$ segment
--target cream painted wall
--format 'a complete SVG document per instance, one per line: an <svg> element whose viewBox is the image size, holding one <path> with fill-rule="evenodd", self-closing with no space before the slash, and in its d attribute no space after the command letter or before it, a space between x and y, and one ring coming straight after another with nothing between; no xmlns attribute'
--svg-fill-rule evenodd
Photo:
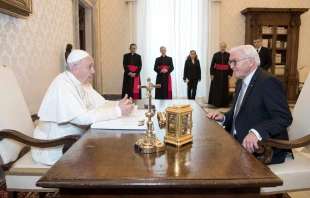
<svg viewBox="0 0 310 198"><path fill-rule="evenodd" d="M33 12L27 19L16 18L6 15L0 13L0 65L6 65L12 67L16 75L29 108L31 114L37 113L45 93L49 85L56 75L63 71L65 66L64 54L67 43L72 43L73 39L72 10L72 0L33 0Z"/></svg>
<svg viewBox="0 0 310 198"><path fill-rule="evenodd" d="M128 47L131 42L129 33L130 29L130 3L134 5L134 2L126 3L122 0L100 0L100 13L101 39L100 43L101 47L101 61L103 80L103 94L121 94L123 73L122 62L123 54L128 52ZM310 0L258 0L221 0L220 7L220 36L219 34L220 41L225 41L228 45L228 50L234 46L244 44L245 28L245 18L240 11L248 7L302 8L310 8ZM300 68L307 65L310 66L310 62L308 56L310 53L309 42L310 44L310 38L307 36L310 35L310 11L309 11L301 16L300 39L299 47L298 68ZM136 52L139 53L139 45ZM215 52L209 52L212 54Z"/></svg>
<svg viewBox="0 0 310 198"><path fill-rule="evenodd" d="M122 63L124 54L129 52L129 45L134 41L130 41L130 11L130 3L127 3L123 0L100 0L100 20L101 32L100 36L101 53L100 58L101 56L100 65L102 66L102 70L103 94L121 94L122 90L123 72L124 72ZM139 46L137 52L139 54Z"/></svg>
<svg viewBox="0 0 310 198"><path fill-rule="evenodd" d="M12 67L16 74L25 97L31 113L37 113L41 102L46 91L53 78L65 68L64 53L66 44L73 42L72 7L72 0L33 0L33 13L26 19L15 18L0 13L0 65L4 64ZM100 37L98 41L93 41L100 43L100 66L102 67L103 83L103 94L121 94L123 73L122 62L123 54L128 52L129 44L133 42L130 38L130 5L135 2L126 3L122 0L99 0L100 12L99 20L100 26ZM222 0L220 7L220 40L228 42L228 48L244 43L244 16L239 12L247 7L295 7L310 8L310 0L262 0L258 1L250 0ZM308 55L310 51L308 46L310 42L309 34L310 36L310 10L301 16L301 22L298 67L310 65ZM139 45L137 51L139 54Z"/></svg>
<svg viewBox="0 0 310 198"><path fill-rule="evenodd" d="M220 11L220 40L226 42L229 50L234 46L244 44L245 28L245 16L241 14L241 10L242 10L248 7L258 7L281 8L310 8L310 0L258 0L221 0ZM310 66L310 60L309 58L310 50L309 46L310 42L309 34L310 36L310 9L309 11L301 15L301 22L299 44L298 64L298 68L305 66Z"/></svg>

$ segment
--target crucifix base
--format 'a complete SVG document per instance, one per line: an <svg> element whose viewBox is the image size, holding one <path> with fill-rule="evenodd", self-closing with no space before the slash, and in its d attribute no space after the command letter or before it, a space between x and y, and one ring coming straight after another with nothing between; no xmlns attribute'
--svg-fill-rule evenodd
<svg viewBox="0 0 310 198"><path fill-rule="evenodd" d="M165 151L165 145L156 138L155 133L156 132L153 132L150 134L146 132L145 131L145 136L143 139L139 139L135 144L134 146L136 150L137 150L141 153L152 153Z"/></svg>

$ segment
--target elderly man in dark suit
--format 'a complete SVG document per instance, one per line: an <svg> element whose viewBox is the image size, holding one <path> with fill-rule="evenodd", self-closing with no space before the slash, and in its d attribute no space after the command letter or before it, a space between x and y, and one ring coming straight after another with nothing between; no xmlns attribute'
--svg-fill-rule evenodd
<svg viewBox="0 0 310 198"><path fill-rule="evenodd" d="M262 43L261 38L255 38L254 41L254 46L256 50L259 55L260 61L260 67L267 71L272 65L272 58L271 53L269 49L262 46Z"/></svg>
<svg viewBox="0 0 310 198"><path fill-rule="evenodd" d="M217 120L220 124L224 125L226 130L241 144L250 152L254 153L254 148L258 148L257 141L271 137L275 139L284 140L288 140L287 127L291 125L293 119L288 105L284 87L279 79L275 76L258 67L260 60L258 54L252 45L242 45L231 49L230 53L229 64L235 75L238 79L236 87L236 96L234 100L233 107L226 113L224 115L219 112L208 113L207 117ZM274 150L274 155L271 163L275 164L284 162L286 156L287 150L279 150Z"/></svg>

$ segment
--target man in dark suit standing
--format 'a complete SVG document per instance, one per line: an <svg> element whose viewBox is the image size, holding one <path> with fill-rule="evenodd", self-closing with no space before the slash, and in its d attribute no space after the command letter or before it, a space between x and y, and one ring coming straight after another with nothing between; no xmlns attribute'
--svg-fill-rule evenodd
<svg viewBox="0 0 310 198"><path fill-rule="evenodd" d="M230 53L229 64L235 75L238 79L236 87L236 96L234 100L233 107L226 113L224 115L219 112L208 113L207 117L219 121L231 135L251 153L255 152L254 148L258 148L257 141L271 137L275 139L284 140L288 140L287 127L291 125L293 119L288 105L284 87L279 79L275 76L258 67L260 64L259 56L253 46L249 45L242 45L231 49ZM284 163L287 151L288 150L274 149L272 163Z"/></svg>
<svg viewBox="0 0 310 198"><path fill-rule="evenodd" d="M254 46L256 50L259 55L260 61L260 67L267 71L272 65L272 58L271 53L269 49L262 46L262 42L260 37L259 39L258 37L254 39Z"/></svg>

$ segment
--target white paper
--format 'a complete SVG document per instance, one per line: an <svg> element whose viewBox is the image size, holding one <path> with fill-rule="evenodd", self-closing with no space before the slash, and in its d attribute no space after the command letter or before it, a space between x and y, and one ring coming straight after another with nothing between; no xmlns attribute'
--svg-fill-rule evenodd
<svg viewBox="0 0 310 198"><path fill-rule="evenodd" d="M147 120L147 118L145 115L145 114L147 111L147 109L136 109L128 116L126 116L112 120L96 122L91 125L91 128L100 129L106 129L133 130L141 130L145 131L147 128L146 124ZM141 121L144 120L144 125L140 126L139 125L139 121Z"/></svg>

